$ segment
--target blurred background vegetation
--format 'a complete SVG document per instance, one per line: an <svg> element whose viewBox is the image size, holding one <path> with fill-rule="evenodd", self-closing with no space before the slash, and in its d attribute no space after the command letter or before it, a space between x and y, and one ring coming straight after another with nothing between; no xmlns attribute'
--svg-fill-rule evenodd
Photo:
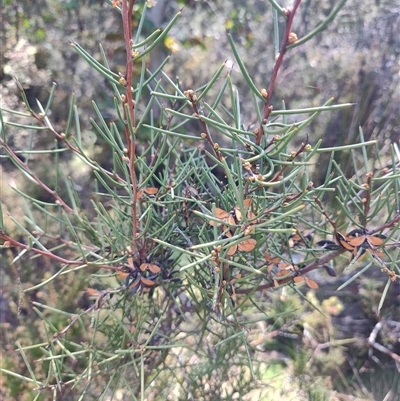
<svg viewBox="0 0 400 401"><path fill-rule="evenodd" d="M263 373L272 387L267 390L250 381L248 372L235 359L235 350L226 351L227 363L211 371L234 376L247 391L247 399L274 398L307 400L384 400L400 400L399 365L381 354L378 362L369 359L366 341L377 322L376 308L385 284L377 275L361 277L339 294L334 291L346 278L331 279L310 297L329 316L328 323L312 308L294 296L289 298L268 296L274 312L296 310L284 318L285 333L269 338L263 337L264 327L254 332L254 344L261 343L258 358L279 361ZM400 138L400 4L391 0L349 0L325 31L304 45L295 48L285 60L279 75L272 104L285 100L287 108L296 108L302 105L318 106L334 95L338 103L355 103L355 107L323 114L309 126L309 134L315 141L321 137L325 147L359 142L359 125L363 128L365 141L376 137L388 147ZM3 0L1 9L0 78L2 107L15 110L22 109L19 92L12 77L17 75L32 105L36 99L46 102L53 81L57 84L57 94L52 107L51 119L56 129L62 130L67 118L69 97L74 92L78 103L85 146L106 166L110 156L104 143L93 135L90 117L94 117L92 98L96 100L106 119L112 121L116 119L111 90L103 77L93 71L69 45L69 40L76 41L95 57L99 57L99 42L105 47L111 70L124 72L125 52L120 17L105 2L90 0L75 1L49 0L17 1ZM273 30L267 1L178 1L158 0L147 14L148 33L169 21L179 9L183 8L182 18L151 57L148 68L154 69L167 54L172 54L165 71L182 83L182 87L195 89L207 82L211 74L225 60L234 62L226 37L226 29L230 30L258 88L266 87L274 62L272 50ZM85 307L87 300L75 297L82 283L70 276L58 287L31 294L29 299L21 299L19 283L31 285L43 279L52 268L42 258L9 264L15 255L10 250L1 254L2 276L0 303L1 340L4 368L22 372L26 367L23 360L15 357L15 340L29 344L43 335L43 328L29 302L48 297L47 302L71 312ZM300 38L332 13L338 2L332 0L305 1L301 4L293 29ZM381 333L381 343L392 345L399 354L400 318L400 287L394 284L382 311L382 316L394 324ZM10 164L2 158L1 172L1 200L4 210L23 214L22 206L6 183L16 179ZM218 376L199 366L190 379L197 388L208 385L203 394L195 394L192 399L217 400L222 394L211 389L218 386ZM4 399L26 400L33 399L20 381L2 375L0 385ZM239 88L242 98L242 120L250 128L257 122L248 87ZM66 159L64 165L80 184L79 193L85 197L85 182L90 178L75 160ZM35 164L41 176L52 175L50 159L33 155L30 162ZM11 138L14 149L25 149L28 135L15 129ZM328 164L322 155L314 179L317 184L325 179L324 166ZM33 136L36 144L52 143L55 139L48 133ZM353 165L345 162L346 154L339 154L345 174L351 177ZM327 340L326 350L316 352L314 338ZM234 394L235 382L225 381L225 394ZM313 371L321 373L317 379L309 374L311 354ZM318 329L326 333L318 338ZM160 376L167 384L169 376ZM61 328L66 322L55 322ZM236 372L231 371L235 360ZM249 108L244 107L248 98Z"/></svg>

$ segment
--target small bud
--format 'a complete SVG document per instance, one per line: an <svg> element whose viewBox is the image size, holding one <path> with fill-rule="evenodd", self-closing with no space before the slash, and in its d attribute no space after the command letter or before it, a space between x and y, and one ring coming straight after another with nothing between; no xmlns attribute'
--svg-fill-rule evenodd
<svg viewBox="0 0 400 401"><path fill-rule="evenodd" d="M132 58L134 58L138 56L140 54L138 50L132 50L131 55Z"/></svg>
<svg viewBox="0 0 400 401"><path fill-rule="evenodd" d="M46 115L42 113L38 113L38 116L40 120L43 120L45 116Z"/></svg>
<svg viewBox="0 0 400 401"><path fill-rule="evenodd" d="M373 172L370 172L366 174L366 176L369 180L370 179L373 177Z"/></svg>
<svg viewBox="0 0 400 401"><path fill-rule="evenodd" d="M123 93L121 96L121 100L124 104L126 101L126 97Z"/></svg>
<svg viewBox="0 0 400 401"><path fill-rule="evenodd" d="M213 147L214 149L214 150L218 151L219 149L219 144L217 143L215 143Z"/></svg>
<svg viewBox="0 0 400 401"><path fill-rule="evenodd" d="M257 180L262 181L266 180L265 179L263 175L259 174L258 176L257 174Z"/></svg>
<svg viewBox="0 0 400 401"><path fill-rule="evenodd" d="M255 128L253 131L254 134L257 135L259 134L259 128Z"/></svg>
<svg viewBox="0 0 400 401"><path fill-rule="evenodd" d="M275 142L280 140L282 138L278 135L274 135L273 140Z"/></svg>
<svg viewBox="0 0 400 401"><path fill-rule="evenodd" d="M205 133L201 133L201 135L200 135L202 139L206 139L207 135Z"/></svg>
<svg viewBox="0 0 400 401"><path fill-rule="evenodd" d="M250 225L245 231L245 235L246 235L254 234L255 232L255 227L254 225ZM246 233L247 231L247 234Z"/></svg>
<svg viewBox="0 0 400 401"><path fill-rule="evenodd" d="M129 158L124 156L123 158L122 156L122 160L126 162L129 162Z"/></svg>
<svg viewBox="0 0 400 401"><path fill-rule="evenodd" d="M282 10L287 17L289 15L291 11L288 9L287 8L283 8Z"/></svg>
<svg viewBox="0 0 400 401"><path fill-rule="evenodd" d="M128 154L128 149L127 148L123 148L123 152L126 154Z"/></svg>
<svg viewBox="0 0 400 401"><path fill-rule="evenodd" d="M297 33L291 32L290 32L288 36L288 44L291 44L295 43L298 39L297 35L295 34Z"/></svg>
<svg viewBox="0 0 400 401"><path fill-rule="evenodd" d="M119 82L121 85L126 86L127 84L127 82L125 78L124 77L120 77Z"/></svg>
<svg viewBox="0 0 400 401"><path fill-rule="evenodd" d="M311 151L312 150L312 146L309 144L307 144L304 149L306 151Z"/></svg>
<svg viewBox="0 0 400 401"><path fill-rule="evenodd" d="M66 136L66 134L64 132L59 135L63 138L67 137Z"/></svg>
<svg viewBox="0 0 400 401"><path fill-rule="evenodd" d="M264 88L262 88L260 92L262 96L266 99L268 98L268 93L266 89Z"/></svg>

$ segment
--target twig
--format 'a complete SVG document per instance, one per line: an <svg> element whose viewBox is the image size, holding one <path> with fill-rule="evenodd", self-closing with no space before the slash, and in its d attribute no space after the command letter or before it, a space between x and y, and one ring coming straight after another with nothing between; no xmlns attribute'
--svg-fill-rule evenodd
<svg viewBox="0 0 400 401"><path fill-rule="evenodd" d="M132 202L132 248L133 254L137 259L138 253L137 237L139 232L137 214L137 180L135 170L135 157L136 155L135 142L131 135L130 130L128 125L132 123L132 127L135 131L135 107L132 96L132 80L133 70L131 44L132 40L132 13L135 0L122 0L122 15L124 36L126 53L126 73L125 77L126 83L126 101L124 109L124 114L126 122L125 127L125 134L127 143L130 173L133 197Z"/></svg>
<svg viewBox="0 0 400 401"><path fill-rule="evenodd" d="M75 213L73 209L66 204L62 198L58 195L56 191L53 190L43 183L35 173L30 169L28 165L21 160L12 150L9 146L0 139L0 145L2 145L10 156L14 164L18 165L21 169L27 173L42 189L48 193L55 199L55 203L60 205L64 208L67 213L76 215L79 219L79 216Z"/></svg>
<svg viewBox="0 0 400 401"><path fill-rule="evenodd" d="M350 366L357 381L358 382L363 393L368 396L369 394L368 390L364 384L358 371L353 361L349 355L346 355L346 358Z"/></svg>
<svg viewBox="0 0 400 401"><path fill-rule="evenodd" d="M291 159L289 160L293 161L302 153L303 153L306 148L308 144L308 133L305 142L301 144L300 148L295 152L294 151L292 156L291 154ZM271 182L279 181L280 180L283 173L290 165L284 165L280 170L280 171L275 174L270 181Z"/></svg>
<svg viewBox="0 0 400 401"><path fill-rule="evenodd" d="M323 349L324 349L336 346L340 346L345 344L352 343L356 342L356 339L352 338L351 339L347 339L330 341L325 343L319 344L317 346L314 350L313 354L308 362L307 361L306 369L309 369L313 363L318 353Z"/></svg>
<svg viewBox="0 0 400 401"><path fill-rule="evenodd" d="M271 100L274 90L277 76L280 68L282 64L284 55L285 55L288 43L289 36L295 14L302 0L295 0L292 10L286 10L287 17L286 22L286 26L280 51L275 63L270 82L267 91L266 97L266 101L264 105L263 120L258 131L257 130L256 144L260 146L262 138L264 134L263 124L267 123L269 115L272 111Z"/></svg>
<svg viewBox="0 0 400 401"><path fill-rule="evenodd" d="M318 353L323 349L331 347L334 343L332 342L327 342L325 343L319 343L315 349L311 357L307 363L306 365L306 369L310 369Z"/></svg>
<svg viewBox="0 0 400 401"><path fill-rule="evenodd" d="M102 291L94 303L88 308L82 312L72 317L70 323L62 330L58 332L54 333L52 341L53 343L59 339L61 337L65 336L68 331L75 323L79 318L86 314L87 314L93 310L95 310L100 309L102 305L105 301L105 297L111 292L107 290L106 291ZM46 347L47 350L50 346L50 342Z"/></svg>
<svg viewBox="0 0 400 401"><path fill-rule="evenodd" d="M36 113L31 109L30 105L25 102L25 106L32 117L40 124L48 129L57 139L61 141L73 152L78 155L82 154L80 150L69 142L66 135L64 133L60 133L55 130L46 116L42 116ZM127 184L126 180L123 179L115 173L107 170L101 167L102 172L115 180L123 184ZM24 94L24 90L22 86L19 81L15 77L15 81L20 91L20 92ZM0 137L0 143L8 152L10 149ZM18 157L15 158L16 154L12 154L12 160L19 161ZM89 159L88 159L93 166L97 163Z"/></svg>
<svg viewBox="0 0 400 401"><path fill-rule="evenodd" d="M87 264L84 261L70 260L65 259L54 254L49 251L44 251L36 248L32 248L25 244L19 242L10 237L0 230L0 238L9 242L6 247L14 247L32 252L43 256L60 262L65 264L72 265L78 265Z"/></svg>
<svg viewBox="0 0 400 401"><path fill-rule="evenodd" d="M367 341L368 347L372 347L381 352L389 356L398 363L400 363L400 355L397 354L380 344L376 342L376 338L379 332L383 327L384 323L383 321L379 321L374 327L374 328L371 332L369 337ZM372 356L371 354L370 357Z"/></svg>
<svg viewBox="0 0 400 401"><path fill-rule="evenodd" d="M397 354L389 350L389 349L378 343L374 343L369 345L373 347L383 353L384 353L389 356L398 363L400 363L400 355Z"/></svg>
<svg viewBox="0 0 400 401"><path fill-rule="evenodd" d="M346 251L345 249L340 249L326 255L322 257L317 259L300 270L298 270L298 275L303 275L306 273L322 266ZM276 285L272 282L257 287L256 291L260 291L276 287L274 286ZM254 286L250 288L241 289L237 289L234 291L238 294L246 294L254 292Z"/></svg>
<svg viewBox="0 0 400 401"><path fill-rule="evenodd" d="M372 235L379 232L384 230L385 229L393 226L397 223L400 222L400 214L397 215L397 216L388 222L381 226L375 229L369 230L368 229L368 234L371 235Z"/></svg>
<svg viewBox="0 0 400 401"><path fill-rule="evenodd" d="M207 141L214 151L215 154L219 161L222 161L223 159L221 152L219 150L219 145L213 141L206 123L202 120L199 109L198 110L197 104L197 100L196 96L193 91L194 90L187 90L189 91L185 91L185 95L187 95L190 101L191 105L192 108L195 114L199 119L203 131L201 135L203 139L207 140Z"/></svg>

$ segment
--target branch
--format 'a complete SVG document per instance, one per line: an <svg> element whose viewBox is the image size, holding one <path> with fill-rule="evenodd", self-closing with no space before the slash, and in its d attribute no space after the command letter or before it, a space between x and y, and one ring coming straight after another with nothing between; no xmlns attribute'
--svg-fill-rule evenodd
<svg viewBox="0 0 400 401"><path fill-rule="evenodd" d="M264 134L263 124L266 124L269 116L272 111L271 100L273 94L278 73L283 61L284 56L286 52L292 25L295 14L302 0L295 0L292 10L286 10L287 17L286 22L286 26L285 30L282 44L277 58L275 63L270 82L268 87L267 92L264 97L266 97L266 101L264 105L264 110L262 123L258 131L257 130L256 144L260 146L262 138Z"/></svg>
<svg viewBox="0 0 400 401"><path fill-rule="evenodd" d="M25 94L24 90L22 86L19 81L15 77L15 81L23 97L25 106L27 110L34 119L40 124L48 129L58 140L63 142L71 151L78 155L82 155L82 152L76 147L69 142L65 133L61 133L57 132L51 124L47 116L34 112L28 103ZM123 179L113 172L108 171L101 167L101 171L113 179L123 184L127 184L126 180ZM10 149L0 137L0 145L1 145L8 150ZM96 165L97 163L89 159L85 155L85 157L92 165ZM12 156L17 162L20 159L13 153Z"/></svg>
<svg viewBox="0 0 400 401"><path fill-rule="evenodd" d="M322 266L338 256L346 252L346 249L339 249L313 261L300 270L296 271L298 275L303 275L306 273L316 269ZM256 291L260 291L268 289L274 288L275 286L273 282L264 284L257 287ZM250 287L252 288L235 289L236 294L248 294L254 291L254 287Z"/></svg>
<svg viewBox="0 0 400 401"><path fill-rule="evenodd" d="M301 153L303 153L306 148L308 144L308 135L307 133L306 141L303 143L301 145L299 149L291 155L291 161L293 162L297 156L298 157ZM273 182L280 181L281 178L280 178L283 174L283 173L289 166L290 165L286 165L282 167L280 171L275 174L269 182Z"/></svg>
<svg viewBox="0 0 400 401"><path fill-rule="evenodd" d="M22 161L2 139L0 139L0 145L2 145L10 156L14 164L18 165L21 169L25 172L44 190L48 193L55 199L55 203L61 205L65 209L67 213L71 214L75 214L73 209L67 205L61 197L53 190L43 183L35 173L31 170L27 164Z"/></svg>
<svg viewBox="0 0 400 401"><path fill-rule="evenodd" d="M0 230L0 238L6 240L2 247L8 248L15 247L21 249L27 250L28 251L32 251L33 253L41 255L50 259L58 261L65 264L72 265L81 265L87 263L83 261L72 260L68 260L58 256L49 251L45 251L35 248L33 248L25 244L19 242L10 237Z"/></svg>
<svg viewBox="0 0 400 401"><path fill-rule="evenodd" d="M372 230L368 230L368 234L371 235L372 235L381 231L385 229L393 226L400 222L400 215L399 213L396 217L391 220L380 227Z"/></svg>
<svg viewBox="0 0 400 401"><path fill-rule="evenodd" d="M122 12L123 28L126 53L126 72L125 74L126 94L124 106L124 116L126 121L125 128L125 134L127 143L129 163L129 168L130 172L133 196L132 203L132 248L133 254L136 258L138 255L137 236L139 231L136 207L137 203L137 180L135 170L135 142L131 135L129 125L130 123L134 132L135 130L135 105L132 96L132 90L133 86L132 81L133 69L131 43L132 43L132 16L135 0L122 0Z"/></svg>
<svg viewBox="0 0 400 401"><path fill-rule="evenodd" d="M207 140L207 141L214 151L215 154L219 161L223 161L223 157L220 151L219 152L219 147L218 143L215 143L212 138L210 134L206 123L201 118L199 110L197 106L197 100L196 96L193 91L194 90L188 90L183 93L189 98L191 105L196 117L198 117L203 131L201 135L203 139Z"/></svg>
<svg viewBox="0 0 400 401"><path fill-rule="evenodd" d="M369 337L367 341L368 347L372 347L381 352L389 356L398 363L400 363L400 355L397 354L380 344L375 341L377 336L379 332L383 327L383 322L379 321L371 332Z"/></svg>

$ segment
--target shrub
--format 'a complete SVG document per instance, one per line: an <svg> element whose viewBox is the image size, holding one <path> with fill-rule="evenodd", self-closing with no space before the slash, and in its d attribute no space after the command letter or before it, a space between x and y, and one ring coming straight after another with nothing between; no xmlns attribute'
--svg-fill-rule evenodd
<svg viewBox="0 0 400 401"><path fill-rule="evenodd" d="M21 334L17 344L8 344L7 356L15 345L25 365L7 358L2 369L10 378L7 395L14 396L24 390L28 397L91 399L243 399L258 390L260 396L273 398L278 394L265 384L282 387L281 381L272 378L283 371L282 365L265 360L266 350L284 350L292 360L292 373L298 382L285 395L325 400L331 386L322 379L319 387L312 380L325 356L311 353L312 346L300 347L301 339L310 338L327 343L334 331L332 319L344 307L337 296L320 303L313 293L320 283L367 260L361 272L378 268L387 281L375 306L379 312L391 286L398 277L399 203L398 146L363 140L363 130L359 129L360 142L327 148L310 138L308 127L320 114L353 107L349 104L334 104L333 97L320 106L289 109L274 96L277 76L291 50L317 35L343 7L343 0L316 29L299 39L292 28L300 1L296 0L292 9L284 9L270 0L276 58L269 82L264 89L256 87L231 33L227 33L233 56L242 76L238 83L231 75L231 66L224 62L199 88L187 88L163 71L169 56L150 72L147 61L169 37L170 29L179 23L180 11L165 28L144 35L147 5L134 6L135 1L109 2L122 17L126 63L124 73L110 70L105 50L100 46L101 60L94 58L74 40L70 45L112 89L116 119L110 122L96 100L90 129L80 124L79 103L72 94L67 119L60 130L52 123L51 109L57 89L53 86L47 103L30 103L21 84L17 81L26 110L0 110L2 155L13 164L12 194L4 204L10 212L1 217L2 248L7 251L5 272L12 277L12 266L18 266L19 291L28 297L33 309L19 307L20 317L25 313L28 332ZM340 151L352 162L355 174L348 178L335 156ZM354 339L332 340L330 351L338 361L344 357L341 348ZM30 132L30 142L21 150L16 150L14 140L18 130ZM315 186L312 176L320 176L319 155L328 154L325 178ZM51 135L42 149L33 146L37 135ZM243 107L255 116L255 121L243 121ZM360 272L345 279L339 289L351 285ZM243 105L239 87L251 94ZM104 150L100 155L92 151L95 141ZM10 208L11 200L20 208ZM283 332L284 342L276 341Z"/></svg>

